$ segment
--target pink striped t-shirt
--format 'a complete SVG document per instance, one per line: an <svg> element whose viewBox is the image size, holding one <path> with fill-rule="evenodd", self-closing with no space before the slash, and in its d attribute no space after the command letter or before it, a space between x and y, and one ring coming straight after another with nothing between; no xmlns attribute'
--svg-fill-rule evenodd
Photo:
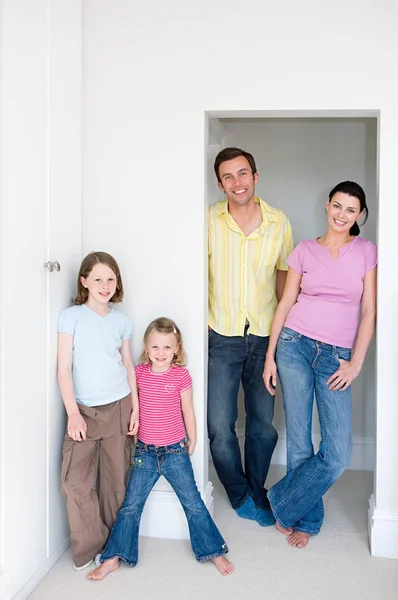
<svg viewBox="0 0 398 600"><path fill-rule="evenodd" d="M139 394L139 426L138 437L144 444L153 444L157 446L166 446L180 441L186 437L181 405L181 393L192 386L192 380L188 370L179 366L173 366L167 371L162 373L152 372L150 364L138 364L135 370Z"/></svg>
<svg viewBox="0 0 398 600"><path fill-rule="evenodd" d="M333 259L328 248L320 245L316 240L307 240L298 244L286 261L290 268L302 276L301 283L301 290L296 302L290 310L286 319L285 326L310 338L339 347L352 348L357 334L360 306L363 291L364 279L367 272L375 268L377 261L377 249L374 242L356 236L350 243L342 247L337 258Z"/></svg>

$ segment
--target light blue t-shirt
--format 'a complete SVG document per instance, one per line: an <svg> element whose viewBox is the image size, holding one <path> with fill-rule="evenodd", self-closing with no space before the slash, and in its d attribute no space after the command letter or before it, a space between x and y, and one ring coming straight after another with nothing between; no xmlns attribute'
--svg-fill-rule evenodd
<svg viewBox="0 0 398 600"><path fill-rule="evenodd" d="M109 314L104 317L100 316L85 305L77 305L60 311L58 317L58 332L73 335L73 341L72 374L76 401L86 406L98 406L107 404L123 398L130 393L126 370L123 364L120 350L123 340L131 339L132 331L132 323L124 314L112 308Z"/></svg>

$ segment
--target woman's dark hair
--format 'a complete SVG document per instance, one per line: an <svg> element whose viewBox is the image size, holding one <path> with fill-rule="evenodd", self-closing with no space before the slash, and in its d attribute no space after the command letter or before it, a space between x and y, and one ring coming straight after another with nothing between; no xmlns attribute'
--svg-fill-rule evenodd
<svg viewBox="0 0 398 600"><path fill-rule="evenodd" d="M368 209L366 201L366 196L364 191L362 187L358 184L354 182L350 181L345 181L338 184L330 191L329 196L329 203L335 194L339 192L352 196L358 199L360 203L360 213L363 212L364 216L363 220L361 224L362 225L365 223L368 217ZM359 224L356 221L350 229L349 235L358 236L360 232Z"/></svg>
<svg viewBox="0 0 398 600"><path fill-rule="evenodd" d="M222 163L227 161L232 160L242 155L249 163L253 177L257 172L256 164L254 158L250 153L235 147L228 147L220 151L215 160L214 165L214 169L218 182L222 184L219 174L219 168Z"/></svg>

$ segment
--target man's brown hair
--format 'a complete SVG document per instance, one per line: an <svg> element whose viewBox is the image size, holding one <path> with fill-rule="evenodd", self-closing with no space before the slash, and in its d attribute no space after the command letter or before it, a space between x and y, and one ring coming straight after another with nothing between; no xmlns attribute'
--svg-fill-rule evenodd
<svg viewBox="0 0 398 600"><path fill-rule="evenodd" d="M246 158L249 163L253 177L257 172L256 164L253 155L241 149L234 147L229 147L220 151L217 156L214 163L214 169L218 182L222 184L221 179L219 175L219 168L222 163L227 161L232 160L240 156Z"/></svg>

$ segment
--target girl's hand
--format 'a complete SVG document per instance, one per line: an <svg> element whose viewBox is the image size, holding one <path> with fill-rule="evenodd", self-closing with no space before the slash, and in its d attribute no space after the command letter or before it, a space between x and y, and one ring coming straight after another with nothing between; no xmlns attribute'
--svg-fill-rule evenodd
<svg viewBox="0 0 398 600"><path fill-rule="evenodd" d="M83 417L80 412L76 412L69 416L68 421L67 431L69 436L75 441L79 442L86 439L87 425Z"/></svg>
<svg viewBox="0 0 398 600"><path fill-rule="evenodd" d="M277 369L276 364L274 359L267 356L265 361L263 374L263 378L265 386L268 392L273 396L275 395L275 389L277 382Z"/></svg>
<svg viewBox="0 0 398 600"><path fill-rule="evenodd" d="M335 391L339 390L342 391L346 390L351 384L354 379L359 375L361 369L350 361L346 361L342 359L339 359L340 363L339 369L327 380L327 384L330 390Z"/></svg>
<svg viewBox="0 0 398 600"><path fill-rule="evenodd" d="M139 426L139 416L138 411L132 411L130 419L129 428L127 435L134 436L137 434Z"/></svg>
<svg viewBox="0 0 398 600"><path fill-rule="evenodd" d="M187 445L186 443L189 456L191 456L193 453L196 445L196 441L194 442L192 442L188 440Z"/></svg>

